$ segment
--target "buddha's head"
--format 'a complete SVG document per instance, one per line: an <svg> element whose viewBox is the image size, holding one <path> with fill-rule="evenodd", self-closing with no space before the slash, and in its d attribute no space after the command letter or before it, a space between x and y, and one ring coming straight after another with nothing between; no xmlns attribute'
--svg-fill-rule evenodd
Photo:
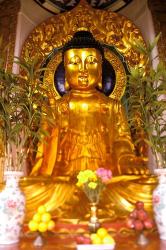
<svg viewBox="0 0 166 250"><path fill-rule="evenodd" d="M75 33L73 37L64 47L63 51L63 55L65 70L65 74L66 80L71 88L77 90L90 90L95 88L98 84L98 83L102 81L102 62L104 55L103 49L99 42L96 41L91 33L87 31L80 31Z"/></svg>

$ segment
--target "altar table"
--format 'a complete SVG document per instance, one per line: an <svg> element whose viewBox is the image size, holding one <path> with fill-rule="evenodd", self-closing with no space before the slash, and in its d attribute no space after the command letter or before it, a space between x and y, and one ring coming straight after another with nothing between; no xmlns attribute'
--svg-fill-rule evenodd
<svg viewBox="0 0 166 250"><path fill-rule="evenodd" d="M55 234L50 237L46 237L44 246L40 247L35 247L33 244L34 237L24 236L21 239L19 244L14 246L10 246L6 247L0 246L0 250L52 250L76 250L76 244L72 235ZM115 250L166 250L166 241L160 241L157 233L153 233L148 235L149 243L145 246L140 246L136 244L136 235L128 236L115 236L116 244ZM86 250L86 246L85 249Z"/></svg>

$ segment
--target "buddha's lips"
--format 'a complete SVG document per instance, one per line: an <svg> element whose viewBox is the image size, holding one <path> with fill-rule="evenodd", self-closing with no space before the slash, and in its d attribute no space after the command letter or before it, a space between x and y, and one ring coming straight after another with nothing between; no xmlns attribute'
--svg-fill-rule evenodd
<svg viewBox="0 0 166 250"><path fill-rule="evenodd" d="M78 78L78 82L79 80L82 84L83 82L86 83L84 82L88 83L88 77L86 76L79 76Z"/></svg>

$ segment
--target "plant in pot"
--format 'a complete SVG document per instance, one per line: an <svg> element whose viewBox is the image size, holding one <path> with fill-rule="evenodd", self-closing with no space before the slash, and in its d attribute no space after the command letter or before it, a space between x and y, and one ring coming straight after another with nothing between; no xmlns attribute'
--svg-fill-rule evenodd
<svg viewBox="0 0 166 250"><path fill-rule="evenodd" d="M40 82L40 74L43 69L37 69L38 61L36 58L30 59L28 56L26 60L21 60L17 58L17 62L24 72L20 75L16 75L6 71L4 67L4 61L1 57L0 72L0 89L1 93L0 100L0 120L4 143L5 173L6 185L4 189L0 194L0 218L3 218L0 222L0 244L11 244L19 241L20 230L24 217L25 200L24 196L20 190L18 183L19 179L23 174L26 159L33 148L35 151L35 144L39 141L44 139L47 134L41 125L41 117L47 118L47 122L52 120L52 111L46 99L47 95L47 90Z"/></svg>
<svg viewBox="0 0 166 250"><path fill-rule="evenodd" d="M142 133L139 131L144 131L144 136L139 136L135 142L136 146L142 142L148 145L151 150L153 157L155 158L156 168L153 172L159 176L159 183L158 187L154 190L153 195L153 204L155 215L156 223L157 223L161 239L166 239L166 219L165 215L166 211L166 165L166 68L165 63L160 61L158 57L154 59L157 60L157 64L155 68L153 66L153 59L151 59L151 62L147 65L146 69L137 67L131 69L131 73L129 76L129 84L127 93L128 113L128 121L132 130L134 127L134 131L138 136ZM150 42L146 48L141 42L136 42L135 46L140 52L144 54L149 58L151 58L153 48L155 47L160 36L159 34L151 45Z"/></svg>

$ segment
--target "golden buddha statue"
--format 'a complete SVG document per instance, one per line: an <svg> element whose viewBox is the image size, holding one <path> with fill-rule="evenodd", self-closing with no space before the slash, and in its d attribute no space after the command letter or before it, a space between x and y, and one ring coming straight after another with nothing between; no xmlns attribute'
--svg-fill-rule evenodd
<svg viewBox="0 0 166 250"><path fill-rule="evenodd" d="M32 171L31 175L69 176L73 178L80 170L89 169L95 170L100 167L111 169L114 176L129 172L128 167L134 165L135 173L140 173L139 169L137 166L141 159L136 158L134 154L134 147L132 143L127 121L124 110L120 102L106 96L97 89L102 81L102 61L104 61L104 54L102 46L95 40L90 32L86 31L78 31L74 36L64 47L64 63L66 75L65 76L69 89L68 93L58 100L55 106L55 126L51 133L50 137L44 146L43 153L37 160L38 161Z"/></svg>
<svg viewBox="0 0 166 250"><path fill-rule="evenodd" d="M103 167L111 170L114 177L112 181L104 192L99 205L101 217L111 217L124 216L127 212L132 210L134 203L138 200L144 201L147 209L151 209L151 194L155 184L154 179L148 176L149 172L143 159L135 156L134 149L124 109L119 100L112 99L101 92L102 74L102 64L104 60L104 53L103 48L99 42L95 40L91 33L87 31L77 31L69 42L67 42L63 49L63 59L65 71L67 93L55 102L55 125L47 139L47 142L39 145L39 151L36 157L36 163L33 168L31 174L32 177L38 176L39 183L32 183L24 191L27 196L32 196L27 202L27 207L30 207L28 217L32 214L34 209L31 204L35 199L36 205L45 203L48 209L57 217L71 219L75 218L80 219L86 218L88 209L86 196L76 187L76 176L80 170L89 169L94 170L100 167ZM45 176L46 183L40 176Z"/></svg>

